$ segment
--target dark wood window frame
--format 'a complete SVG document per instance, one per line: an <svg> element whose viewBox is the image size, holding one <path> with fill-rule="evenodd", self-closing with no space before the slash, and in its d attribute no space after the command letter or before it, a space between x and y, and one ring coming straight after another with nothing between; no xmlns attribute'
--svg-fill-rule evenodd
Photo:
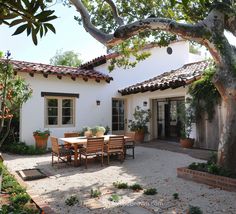
<svg viewBox="0 0 236 214"><path fill-rule="evenodd" d="M73 93L66 93L52 92L41 92L41 97L49 96L58 97L72 97L79 98L79 94Z"/></svg>

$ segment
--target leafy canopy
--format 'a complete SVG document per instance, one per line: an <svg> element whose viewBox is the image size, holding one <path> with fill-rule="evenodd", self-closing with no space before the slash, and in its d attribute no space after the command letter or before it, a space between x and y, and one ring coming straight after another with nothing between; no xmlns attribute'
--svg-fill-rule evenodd
<svg viewBox="0 0 236 214"><path fill-rule="evenodd" d="M189 0L184 0L180 1L174 0L164 0L160 1L152 0L131 0L127 1L121 0L116 0L115 2L119 16L123 19L125 23L129 23L150 17L168 18L176 21L192 23L197 22L205 18L210 10L214 1L208 0L197 0L193 1ZM172 41L176 40L177 36L166 32L160 31L147 30L134 36L130 39L126 40L121 44L114 47L109 51L120 53L120 58L112 59L109 70L113 70L115 66L127 68L134 67L138 62L146 59L151 54L146 51L142 52L138 52L138 50L143 49L147 43L154 43L163 46L167 46ZM92 24L99 28L101 30L106 33L112 33L119 27L118 23L114 20L112 9L106 1L102 0L84 0L82 1L89 12ZM82 24L81 16L76 16L75 19L80 24ZM130 61L131 56L134 60ZM66 1L69 5L69 1Z"/></svg>
<svg viewBox="0 0 236 214"><path fill-rule="evenodd" d="M48 30L53 31L51 32L56 33L54 26L49 22L57 18L54 14L55 11L48 9L47 4L52 0L45 0L47 1L39 0L0 0L0 25L3 24L7 25L10 27L19 26L12 35L17 35L25 31L27 32L27 37L31 34L34 44L37 45L38 41L37 34L41 37L47 34Z"/></svg>
<svg viewBox="0 0 236 214"><path fill-rule="evenodd" d="M57 51L55 56L50 59L50 64L55 65L59 65L68 66L77 67L81 65L82 64L82 60L80 59L78 54L72 51L68 51L62 52L62 50L58 50L60 51Z"/></svg>

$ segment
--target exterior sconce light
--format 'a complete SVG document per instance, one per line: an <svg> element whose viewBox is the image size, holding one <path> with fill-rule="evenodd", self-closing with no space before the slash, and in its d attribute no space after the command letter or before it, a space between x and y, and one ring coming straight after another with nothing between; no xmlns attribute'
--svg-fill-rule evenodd
<svg viewBox="0 0 236 214"><path fill-rule="evenodd" d="M143 107L144 105L146 108L147 104L147 101L144 101L143 103Z"/></svg>
<svg viewBox="0 0 236 214"><path fill-rule="evenodd" d="M101 102L100 100L96 100L97 107L98 106L99 106Z"/></svg>

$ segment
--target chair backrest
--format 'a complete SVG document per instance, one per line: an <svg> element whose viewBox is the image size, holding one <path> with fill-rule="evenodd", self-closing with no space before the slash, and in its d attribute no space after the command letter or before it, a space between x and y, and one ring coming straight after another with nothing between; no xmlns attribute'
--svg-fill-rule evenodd
<svg viewBox="0 0 236 214"><path fill-rule="evenodd" d="M89 153L103 152L104 144L104 137L90 137L92 138L87 138L86 152Z"/></svg>
<svg viewBox="0 0 236 214"><path fill-rule="evenodd" d="M58 139L56 137L52 137L52 135L50 138L52 147L52 151L57 154L59 154L59 148Z"/></svg>
<svg viewBox="0 0 236 214"><path fill-rule="evenodd" d="M64 138L75 137L79 137L80 136L79 133L73 132L69 133L69 132L65 133L64 134Z"/></svg>
<svg viewBox="0 0 236 214"><path fill-rule="evenodd" d="M135 132L133 131L128 131L130 132L126 132L125 135L126 136L130 138L126 139L127 142L132 141L132 142L135 141Z"/></svg>
<svg viewBox="0 0 236 214"><path fill-rule="evenodd" d="M124 149L124 135L118 135L116 136L110 136L109 138L108 145L108 149Z"/></svg>

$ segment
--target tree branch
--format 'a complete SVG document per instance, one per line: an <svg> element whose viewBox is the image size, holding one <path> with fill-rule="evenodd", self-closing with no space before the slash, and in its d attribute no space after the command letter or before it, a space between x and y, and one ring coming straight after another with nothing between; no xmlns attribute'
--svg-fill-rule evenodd
<svg viewBox="0 0 236 214"><path fill-rule="evenodd" d="M106 45L108 41L112 40L113 39L113 35L111 34L107 34L98 29L91 23L90 16L87 10L81 0L70 0L70 1L76 8L81 15L83 21L83 25L86 31L96 39L103 44Z"/></svg>
<svg viewBox="0 0 236 214"><path fill-rule="evenodd" d="M3 136L1 140L0 138L0 148L8 136L9 134L11 125L12 117L10 118L9 119L6 126L6 131Z"/></svg>
<svg viewBox="0 0 236 214"><path fill-rule="evenodd" d="M204 39L206 39L210 32L202 25L200 24L192 25L188 24L178 23L170 19L160 18L146 18L148 19L143 19L124 26L119 27L115 32L114 35L114 39L110 40L107 44L108 46L112 46L116 45L129 38L141 32L153 30L161 30L176 34L184 38L192 40L202 44Z"/></svg>
<svg viewBox="0 0 236 214"><path fill-rule="evenodd" d="M230 31L235 37L236 35L236 16L231 16L233 17L229 17L227 21L226 19L226 25L225 23L226 30Z"/></svg>
<svg viewBox="0 0 236 214"><path fill-rule="evenodd" d="M113 14L113 16L119 26L125 25L124 24L124 23L123 19L119 16L117 8L115 4L112 0L104 0L108 3L106 4L109 4L112 10Z"/></svg>

